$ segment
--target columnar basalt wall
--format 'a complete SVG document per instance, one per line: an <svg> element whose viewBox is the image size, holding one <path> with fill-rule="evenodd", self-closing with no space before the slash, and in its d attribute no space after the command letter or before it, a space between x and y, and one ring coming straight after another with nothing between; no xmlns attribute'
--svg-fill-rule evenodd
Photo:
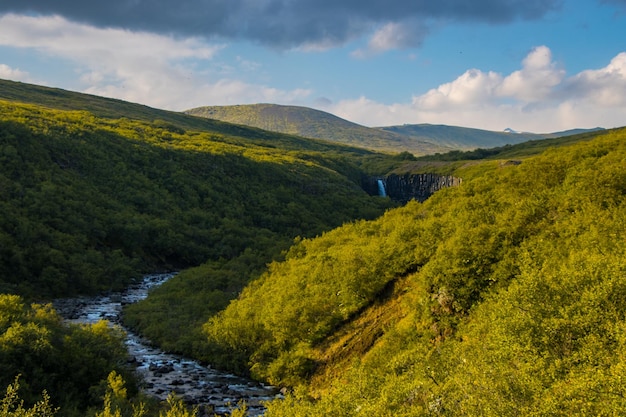
<svg viewBox="0 0 626 417"><path fill-rule="evenodd" d="M434 174L406 174L402 175L392 174L385 177L379 177L369 178L364 182L363 187L370 195L381 195L379 184L383 183L386 196L396 201L405 202L414 199L423 202L435 192L443 188L457 186L462 182L461 178L450 176L445 176Z"/></svg>

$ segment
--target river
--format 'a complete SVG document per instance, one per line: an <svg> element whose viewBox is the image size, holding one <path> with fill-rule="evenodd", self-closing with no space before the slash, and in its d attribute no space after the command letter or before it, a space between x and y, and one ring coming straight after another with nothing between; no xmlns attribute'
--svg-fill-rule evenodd
<svg viewBox="0 0 626 417"><path fill-rule="evenodd" d="M221 372L190 359L162 351L143 338L124 328L126 335L125 342L129 352L131 362L135 365L137 373L142 381L142 390L147 394L163 400L173 391L189 405L199 406L201 410L207 410L209 416L213 413L226 414L241 401L245 401L250 416L260 416L265 411L262 402L274 399L279 395L274 388L227 373ZM84 297L55 300L54 307L64 319L71 323L94 323L100 320L107 320L113 325L121 325L121 314L123 305L136 302L147 297L149 290L171 278L174 274L155 274L145 276L141 283L133 286L122 292L93 297Z"/></svg>

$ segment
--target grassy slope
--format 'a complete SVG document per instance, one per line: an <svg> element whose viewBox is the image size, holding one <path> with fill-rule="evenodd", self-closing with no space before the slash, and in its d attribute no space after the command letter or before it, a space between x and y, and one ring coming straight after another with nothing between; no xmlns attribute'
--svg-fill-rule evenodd
<svg viewBox="0 0 626 417"><path fill-rule="evenodd" d="M304 138L291 135L282 135L251 127L232 124L200 117L195 117L182 113L163 110L125 101L42 86L5 80L0 79L0 99L33 104L59 110L82 110L87 111L98 117L113 119L129 119L174 126L179 129L183 129L212 132L226 137L230 140L237 138L245 138L244 143L271 147L275 141L280 141L279 146L284 149L295 150L335 150L341 148L341 144L331 143L324 141ZM369 153L360 148L345 146L343 150L361 153Z"/></svg>
<svg viewBox="0 0 626 417"><path fill-rule="evenodd" d="M457 150L442 154L427 155L403 162L394 167L389 166L389 173L401 174L412 173L436 173L442 175L454 175L458 169L464 167L468 168L489 160L496 161L501 165L513 165L521 163L524 159L537 155L549 149L592 140L600 134L612 132L609 130L600 130L598 131L591 131L553 138L532 140L512 145L507 145L493 148L464 151Z"/></svg>
<svg viewBox="0 0 626 417"><path fill-rule="evenodd" d="M267 416L464 415L619 415L626 411L626 384L620 376L626 367L626 332L624 265L626 226L626 129L617 129L592 139L525 159L521 165L501 164L499 160L462 168L456 173L466 179L460 188L443 190L423 204L411 203L374 221L351 224L293 247L286 261L272 265L269 272L246 289L240 298L204 327L211 343L235 361L241 352L255 375L279 383L305 385L285 400L272 403Z"/></svg>
<svg viewBox="0 0 626 417"><path fill-rule="evenodd" d="M513 133L492 131L477 129L442 125L420 124L412 125L382 127L380 129L386 131L408 136L420 140L428 140L453 149L464 150L469 150L479 148L490 148L501 147L505 145L512 145L529 141L536 141L540 140L574 135L588 132L588 130L578 129L567 131L543 134L527 133Z"/></svg>
<svg viewBox="0 0 626 417"><path fill-rule="evenodd" d="M317 138L359 147L381 151L398 153L406 151L419 155L449 150L426 138L415 139L407 136L365 127L345 120L325 112L303 107L266 104L256 104L254 105L217 106L207 106L189 110L185 113L207 118L256 127L267 130L298 135L306 137Z"/></svg>

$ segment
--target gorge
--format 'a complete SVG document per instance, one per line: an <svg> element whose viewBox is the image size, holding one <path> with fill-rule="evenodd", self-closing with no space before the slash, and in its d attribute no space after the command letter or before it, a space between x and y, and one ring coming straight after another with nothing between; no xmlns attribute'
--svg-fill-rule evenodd
<svg viewBox="0 0 626 417"><path fill-rule="evenodd" d="M413 174L408 173L406 174L390 174L384 177L372 177L366 178L363 182L363 187L368 194L373 195L378 195L382 197L388 197L393 200L401 203L405 203L413 199L422 202L429 198L433 193L443 188L461 185L462 179L457 177L440 175L431 173Z"/></svg>

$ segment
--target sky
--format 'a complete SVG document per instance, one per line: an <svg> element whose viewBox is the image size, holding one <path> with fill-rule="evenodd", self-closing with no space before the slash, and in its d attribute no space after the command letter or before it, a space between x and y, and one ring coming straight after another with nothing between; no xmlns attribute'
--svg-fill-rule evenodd
<svg viewBox="0 0 626 417"><path fill-rule="evenodd" d="M542 133L577 128L626 126L626 0L112 0L97 2L70 0L0 0L0 78L117 98L169 110L182 111L198 106L267 103L312 107L369 127L424 123L453 125L500 131L504 129Z"/></svg>

